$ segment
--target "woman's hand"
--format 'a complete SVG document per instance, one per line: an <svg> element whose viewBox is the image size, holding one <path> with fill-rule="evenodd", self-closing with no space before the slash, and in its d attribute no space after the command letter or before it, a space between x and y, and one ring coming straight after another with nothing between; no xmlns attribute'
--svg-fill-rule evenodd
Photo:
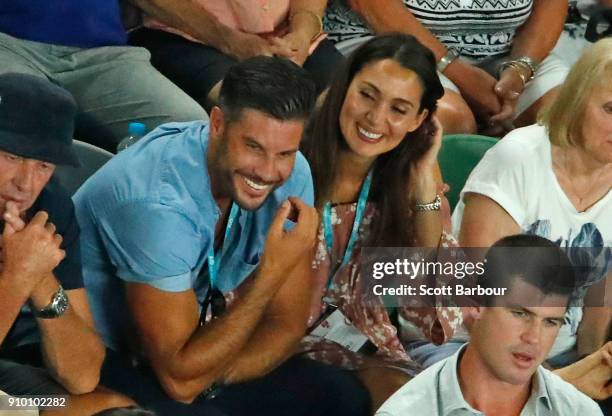
<svg viewBox="0 0 612 416"><path fill-rule="evenodd" d="M437 189L438 185L435 177L435 173L438 169L438 163L437 159L442 143L443 128L437 118L434 115L431 120L434 127L431 147L427 151L420 160L416 161L411 167L410 174L409 191L412 198L416 203L429 203L433 201L437 194Z"/></svg>
<svg viewBox="0 0 612 416"><path fill-rule="evenodd" d="M292 56L293 52L285 42L281 42L278 38L265 39L257 35L238 32L234 41L228 43L228 47L223 52L239 60L242 60L257 56L283 56L288 57Z"/></svg>
<svg viewBox="0 0 612 416"><path fill-rule="evenodd" d="M516 68L508 67L501 73L499 81L495 85L494 90L501 103L501 111L490 118L489 123L489 128L483 133L493 136L502 136L514 128L512 124L515 114L515 110L520 96L524 90L525 86L522 80L521 76Z"/></svg>
<svg viewBox="0 0 612 416"><path fill-rule="evenodd" d="M287 53L283 55L301 67L308 57L311 43L311 39L306 32L290 32L281 38L274 38L271 40L271 44L277 46L280 50L287 51Z"/></svg>
<svg viewBox="0 0 612 416"><path fill-rule="evenodd" d="M555 373L565 380L573 385L579 390L593 399L598 400L604 400L612 396L612 384L609 383L612 376L612 342L608 342L598 350L579 361L568 366L555 371Z"/></svg>
<svg viewBox="0 0 612 416"><path fill-rule="evenodd" d="M498 81L484 70L475 66L469 64L459 59L457 59L447 67L444 73L459 89L462 96L467 102L480 124L487 124L492 116L499 114L502 109L499 97L495 90Z"/></svg>

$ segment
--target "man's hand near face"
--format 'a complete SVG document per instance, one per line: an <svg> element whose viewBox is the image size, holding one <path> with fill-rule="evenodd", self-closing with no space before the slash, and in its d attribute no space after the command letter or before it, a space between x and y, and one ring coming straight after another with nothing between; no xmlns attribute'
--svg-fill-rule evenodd
<svg viewBox="0 0 612 416"><path fill-rule="evenodd" d="M23 305L28 299L44 277L49 274L61 261L65 255L64 251L59 247L63 238L55 233L55 228L52 224L47 222L48 216L44 211L36 214L30 223L26 225L19 217L16 207L9 202L3 217L5 223L0 242L1 251L0 256L0 305L1 309L0 330L0 345L4 339Z"/></svg>
<svg viewBox="0 0 612 416"><path fill-rule="evenodd" d="M61 235L57 234L55 225L48 221L48 213L39 210L27 224L14 202L8 201L5 206L3 217L5 223L2 239L2 255L3 271L0 279L13 279L15 288L21 290L16 297L16 291L7 291L20 300L10 324L28 298L32 308L40 309L45 307L60 285L53 272L67 254L60 247L63 240ZM84 289L68 291L70 306L67 312L59 319L39 320L42 342L42 350L46 366L52 377L71 393L80 394L93 390L97 385L101 363L104 356L103 346L93 328L93 323L85 298ZM64 340L74 338L76 333L80 338L80 343L67 348ZM6 334L4 327L6 322L0 322L0 341Z"/></svg>
<svg viewBox="0 0 612 416"><path fill-rule="evenodd" d="M60 247L63 238L55 232L55 226L48 221L48 215L44 212L38 212L29 223L25 224L16 211L9 208L9 203L7 203L7 209L4 215L5 224L2 236L2 242L3 278L19 279L19 285L24 291L31 292L44 276L51 272L61 261L65 256L65 252Z"/></svg>
<svg viewBox="0 0 612 416"><path fill-rule="evenodd" d="M318 215L315 209L307 205L298 198L288 198L279 208L268 233L258 274L264 278L268 276L274 276L285 278L299 262L313 247L318 227ZM288 219L293 220L296 224L291 230L286 231L283 226Z"/></svg>

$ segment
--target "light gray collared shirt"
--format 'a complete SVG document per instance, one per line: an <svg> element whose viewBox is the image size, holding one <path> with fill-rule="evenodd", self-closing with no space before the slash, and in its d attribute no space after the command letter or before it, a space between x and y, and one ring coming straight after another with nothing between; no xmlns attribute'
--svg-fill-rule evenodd
<svg viewBox="0 0 612 416"><path fill-rule="evenodd" d="M484 416L484 413L475 409L464 399L460 386L458 376L458 365L460 357L465 348L465 346L452 356L430 367L406 384L387 400L377 412L375 416L404 416L408 415L447 416ZM535 374L531 394L520 415L528 416L603 416L599 406L591 399L553 373L539 366Z"/></svg>

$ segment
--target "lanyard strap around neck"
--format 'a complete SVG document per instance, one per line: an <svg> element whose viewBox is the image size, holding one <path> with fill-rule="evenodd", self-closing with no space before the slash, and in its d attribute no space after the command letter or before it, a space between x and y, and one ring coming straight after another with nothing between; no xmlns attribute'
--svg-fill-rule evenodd
<svg viewBox="0 0 612 416"><path fill-rule="evenodd" d="M238 214L239 209L237 204L232 203L231 209L225 230L224 238L218 251L216 256L214 250L214 237L213 239L213 243L208 253L208 258L207 262L209 273L209 290L214 290L212 289L218 288L217 283L218 262L219 262L223 250L223 246L227 240L230 234L231 229L236 218Z"/></svg>
<svg viewBox="0 0 612 416"><path fill-rule="evenodd" d="M348 264L351 258L358 236L360 224L363 218L372 180L372 171L370 171L363 182L360 192L356 208L355 217L349 239L343 256L342 261L336 270ZM334 240L331 215L331 202L326 202L323 207L323 219L324 235L328 253L331 259L333 251ZM330 277L328 285L328 290L332 285L332 278Z"/></svg>

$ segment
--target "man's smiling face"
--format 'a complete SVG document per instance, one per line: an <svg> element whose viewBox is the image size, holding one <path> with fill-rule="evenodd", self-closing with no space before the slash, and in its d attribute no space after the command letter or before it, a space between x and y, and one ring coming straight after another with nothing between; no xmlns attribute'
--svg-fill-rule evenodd
<svg viewBox="0 0 612 416"><path fill-rule="evenodd" d="M209 161L213 180L219 193L232 199L243 209L254 210L260 207L271 193L288 179L293 169L304 127L304 120L279 120L256 110L244 109L238 120L228 123L223 120L222 110L215 108L211 113L211 139L215 141L215 151Z"/></svg>

